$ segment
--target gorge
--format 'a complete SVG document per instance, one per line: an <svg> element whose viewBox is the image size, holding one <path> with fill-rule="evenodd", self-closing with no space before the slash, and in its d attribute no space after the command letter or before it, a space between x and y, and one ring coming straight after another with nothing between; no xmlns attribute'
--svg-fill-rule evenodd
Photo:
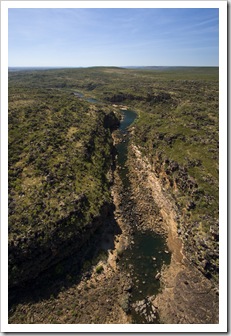
<svg viewBox="0 0 231 336"><path fill-rule="evenodd" d="M54 81L54 76L61 75L68 81L69 71L57 70L24 74L30 81L30 90L20 80L20 72L11 75L10 122L12 126L10 136L12 152L18 150L20 156L11 158L10 175L11 179L9 240L10 272L10 300L9 323L217 323L218 323L218 227L216 223L216 198L210 186L215 180L215 175L211 174L209 161L202 162L201 152L196 153L194 141L209 149L214 161L216 160L215 141L206 144L203 127L207 138L217 133L211 128L217 123L215 115L216 95L211 89L209 80L210 72L203 74L209 78L189 79L184 88L190 87L190 94L200 86L205 87L210 94L211 111L209 120L200 105L197 111L193 98L188 96L189 102L181 97L181 85L171 74L104 68L106 69L77 70L70 82L67 90L60 89L61 82ZM33 129L27 143L15 145L15 136L26 122ZM36 111L43 111L38 115L47 125L33 124L34 105L24 95L33 99L45 99ZM134 76L140 79L139 95L126 93L127 82L134 86ZM198 74L187 73L183 76L197 78ZM40 160L33 156L33 148L38 151ZM189 111L193 114L198 122L193 124ZM155 91L146 97L143 90ZM21 123L15 127L15 115ZM202 201L208 200L208 211ZM36 206L30 201L36 196ZM49 77L44 84L44 74ZM116 88L118 76L120 89ZM90 86L89 81L99 83ZM166 92L161 92L161 84ZM176 146L181 152L174 151ZM19 217L20 210L24 217ZM118 93L111 94L112 89Z"/></svg>

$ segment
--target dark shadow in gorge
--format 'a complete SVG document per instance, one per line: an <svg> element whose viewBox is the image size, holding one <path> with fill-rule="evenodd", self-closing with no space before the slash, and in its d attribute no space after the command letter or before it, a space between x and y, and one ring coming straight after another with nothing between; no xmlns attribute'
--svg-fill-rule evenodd
<svg viewBox="0 0 231 336"><path fill-rule="evenodd" d="M57 297L60 292L78 284L81 280L90 278L92 269L92 266L96 265L102 259L106 260L110 250L114 249L114 239L115 235L120 234L121 230L114 218L113 211L113 206L111 212L101 225L83 246L82 249L75 254L72 254L47 270L42 273L35 279L24 284L24 286L10 289L9 294L9 313L14 312L14 306L20 303L35 303L51 297Z"/></svg>

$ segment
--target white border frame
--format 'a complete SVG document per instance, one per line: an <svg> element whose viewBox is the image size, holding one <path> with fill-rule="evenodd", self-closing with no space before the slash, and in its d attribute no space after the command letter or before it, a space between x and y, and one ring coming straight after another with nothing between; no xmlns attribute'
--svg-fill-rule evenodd
<svg viewBox="0 0 231 336"><path fill-rule="evenodd" d="M1 4L1 169L1 267L1 332L76 332L80 333L85 332L134 332L138 333L149 332L227 332L227 111L227 1L220 0L218 1L2 1ZM65 324L8 324L8 255L8 183L7 179L8 173L8 150L7 146L8 132L8 8L219 8L219 130L220 134L219 141L219 169L220 173L219 188L219 208L220 238L222 242L219 253L220 261L220 281L219 318L219 324L203 324L189 325L185 324L179 325L161 325L117 324L105 325L77 324L73 325Z"/></svg>

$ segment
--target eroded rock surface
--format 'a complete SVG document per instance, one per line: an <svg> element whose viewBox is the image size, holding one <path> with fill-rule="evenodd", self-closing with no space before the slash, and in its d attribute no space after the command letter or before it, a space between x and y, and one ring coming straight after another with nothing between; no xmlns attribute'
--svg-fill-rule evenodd
<svg viewBox="0 0 231 336"><path fill-rule="evenodd" d="M218 291L216 285L205 277L186 256L184 243L178 233L178 224L181 219L181 215L176 206L170 194L166 192L161 182L154 172L148 160L144 158L138 148L134 145L130 147L129 163L130 167L130 179L135 200L139 208L140 215L144 218L145 225L153 230L167 235L167 240L168 246L172 254L170 266L162 268L160 280L162 287L162 291L153 300L153 306L157 308L160 319L160 323L165 323L169 324L176 323L219 323L218 312ZM153 218L154 214L158 215Z"/></svg>

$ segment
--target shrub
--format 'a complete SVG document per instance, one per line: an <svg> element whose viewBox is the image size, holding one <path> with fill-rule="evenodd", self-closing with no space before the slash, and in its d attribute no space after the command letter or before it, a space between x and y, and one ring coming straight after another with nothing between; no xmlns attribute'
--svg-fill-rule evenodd
<svg viewBox="0 0 231 336"><path fill-rule="evenodd" d="M97 265L99 266L96 266L96 273L101 274L104 269L105 268L101 265Z"/></svg>

